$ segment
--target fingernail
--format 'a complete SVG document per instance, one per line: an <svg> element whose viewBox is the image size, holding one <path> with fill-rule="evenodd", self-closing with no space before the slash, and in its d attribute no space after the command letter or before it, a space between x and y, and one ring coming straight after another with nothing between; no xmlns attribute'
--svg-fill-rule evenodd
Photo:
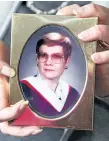
<svg viewBox="0 0 109 141"><path fill-rule="evenodd" d="M95 63L100 63L102 61L100 55L95 53L96 54L92 54L91 57L92 61Z"/></svg>
<svg viewBox="0 0 109 141"><path fill-rule="evenodd" d="M76 16L80 14L81 14L81 9L79 5L74 5L76 4L72 5L72 8L73 12Z"/></svg>
<svg viewBox="0 0 109 141"><path fill-rule="evenodd" d="M88 35L86 31L81 32L79 35L78 33L78 38L84 41L87 40Z"/></svg>
<svg viewBox="0 0 109 141"><path fill-rule="evenodd" d="M24 101L24 99L21 103L21 107L20 105L19 110L25 109L23 108L26 107L28 105L29 101Z"/></svg>
<svg viewBox="0 0 109 141"><path fill-rule="evenodd" d="M15 77L15 70L14 69L7 66L3 66L1 70L1 73L7 76L13 77L14 75Z"/></svg>
<svg viewBox="0 0 109 141"><path fill-rule="evenodd" d="M77 17L78 14L76 10L74 8L73 11L73 15L74 13Z"/></svg>
<svg viewBox="0 0 109 141"><path fill-rule="evenodd" d="M42 132L43 129L38 129L40 130L37 129L30 134L35 135L41 132Z"/></svg>
<svg viewBox="0 0 109 141"><path fill-rule="evenodd" d="M29 103L29 101L27 100L23 102L23 105L28 105Z"/></svg>
<svg viewBox="0 0 109 141"><path fill-rule="evenodd" d="M64 15L62 13L58 11L56 14L57 15Z"/></svg>

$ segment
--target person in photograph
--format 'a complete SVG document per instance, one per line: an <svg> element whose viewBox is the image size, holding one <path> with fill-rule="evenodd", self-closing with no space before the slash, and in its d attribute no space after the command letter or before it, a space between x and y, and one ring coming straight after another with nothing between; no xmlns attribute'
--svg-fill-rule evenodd
<svg viewBox="0 0 109 141"><path fill-rule="evenodd" d="M71 43L69 38L58 33L53 32L47 34L37 42L36 49L37 67L38 65L39 74L32 76L26 78L20 81L21 83L22 89L25 94L28 98L30 103L39 113L50 116L54 116L62 112L62 113L66 111L70 106L75 104L77 101L79 97L79 95L77 91L64 81L60 78L63 73L68 67L69 62L70 60L72 49Z"/></svg>

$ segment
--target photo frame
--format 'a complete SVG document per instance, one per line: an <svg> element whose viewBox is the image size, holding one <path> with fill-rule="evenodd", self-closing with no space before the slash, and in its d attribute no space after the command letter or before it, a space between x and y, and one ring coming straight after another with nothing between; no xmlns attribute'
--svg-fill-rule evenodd
<svg viewBox="0 0 109 141"><path fill-rule="evenodd" d="M11 67L16 71L16 75L10 78L10 101L12 105L22 99L30 101L27 107L21 116L11 122L12 125L34 125L42 127L65 128L67 127L82 130L82 129L91 130L93 129L93 112L94 98L95 70L95 66L90 57L96 50L96 42L88 42L86 43L79 40L77 35L81 32L97 24L97 18L95 17L82 19L71 16L44 15L43 15L30 14L14 14L12 20L12 36L11 55L11 59L10 63Z"/></svg>

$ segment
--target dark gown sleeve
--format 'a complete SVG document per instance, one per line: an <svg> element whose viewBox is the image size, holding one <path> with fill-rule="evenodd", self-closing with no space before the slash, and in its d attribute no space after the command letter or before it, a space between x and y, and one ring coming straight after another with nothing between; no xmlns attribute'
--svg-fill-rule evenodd
<svg viewBox="0 0 109 141"><path fill-rule="evenodd" d="M70 86L69 87L69 94L74 94L72 95L76 98L79 98L80 96L79 92L74 88Z"/></svg>
<svg viewBox="0 0 109 141"><path fill-rule="evenodd" d="M66 113L74 107L78 100L80 96L77 90L74 88L70 86L69 87L69 92L65 105L62 110L62 111Z"/></svg>

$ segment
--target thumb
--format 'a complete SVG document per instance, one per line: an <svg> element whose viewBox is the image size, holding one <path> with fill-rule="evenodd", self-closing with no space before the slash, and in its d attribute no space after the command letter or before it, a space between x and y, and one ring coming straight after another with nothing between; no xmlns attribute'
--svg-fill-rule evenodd
<svg viewBox="0 0 109 141"><path fill-rule="evenodd" d="M12 120L18 117L19 115L20 117L20 115L24 110L28 104L28 101L21 100L21 101L10 107L8 107L0 111L0 122L2 122Z"/></svg>
<svg viewBox="0 0 109 141"><path fill-rule="evenodd" d="M15 74L15 72L13 68L9 68L11 67L6 63L4 61L0 61L0 74L2 74L9 77L13 77Z"/></svg>

